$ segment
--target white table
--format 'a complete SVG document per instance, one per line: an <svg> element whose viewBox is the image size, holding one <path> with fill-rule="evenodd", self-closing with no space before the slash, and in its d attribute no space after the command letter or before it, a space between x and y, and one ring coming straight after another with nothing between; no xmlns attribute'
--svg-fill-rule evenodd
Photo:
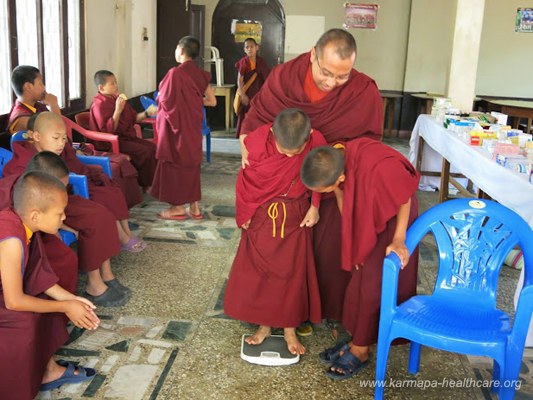
<svg viewBox="0 0 533 400"><path fill-rule="evenodd" d="M412 164L416 165L419 137L423 138L425 142L422 166L434 171L441 171L436 165L441 165L443 156L458 171L475 183L482 190L500 203L514 210L533 228L533 184L529 183L528 178L525 174L520 174L499 165L491 159L489 154L480 147L468 145L454 133L446 129L432 117L428 115L419 115L411 136L409 157ZM526 342L527 347L533 346L533 324L532 322ZM523 269L522 271L518 287L521 288L523 280Z"/></svg>

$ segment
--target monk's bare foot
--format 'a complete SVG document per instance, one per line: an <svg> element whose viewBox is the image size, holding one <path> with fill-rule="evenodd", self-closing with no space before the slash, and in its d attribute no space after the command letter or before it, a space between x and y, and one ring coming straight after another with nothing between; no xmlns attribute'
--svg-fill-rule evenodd
<svg viewBox="0 0 533 400"><path fill-rule="evenodd" d="M42 384L48 383L60 378L64 373L66 369L66 367L61 366L58 364L52 359L47 364L42 380Z"/></svg>
<svg viewBox="0 0 533 400"><path fill-rule="evenodd" d="M254 335L251 336L246 338L245 340L248 344L257 345L261 344L265 339L271 335L271 328L268 326L260 326Z"/></svg>
<svg viewBox="0 0 533 400"><path fill-rule="evenodd" d="M306 349L305 348L298 339L297 335L296 334L295 328L284 328L284 337L288 347L290 353L293 354L301 355L305 354Z"/></svg>
<svg viewBox="0 0 533 400"><path fill-rule="evenodd" d="M184 206L174 206L162 211L161 211L159 215L163 218L167 218L169 219L175 217L186 216L186 211Z"/></svg>
<svg viewBox="0 0 533 400"><path fill-rule="evenodd" d="M199 206L199 202L192 202L189 207L189 211L191 215L201 215L201 212Z"/></svg>

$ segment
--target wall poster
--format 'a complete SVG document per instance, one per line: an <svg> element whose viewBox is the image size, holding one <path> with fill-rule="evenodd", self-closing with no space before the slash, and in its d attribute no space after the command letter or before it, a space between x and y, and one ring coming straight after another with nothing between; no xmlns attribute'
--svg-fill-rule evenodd
<svg viewBox="0 0 533 400"><path fill-rule="evenodd" d="M344 3L345 13L345 17L344 28L352 28L375 29L377 28L377 18L378 4L364 4Z"/></svg>

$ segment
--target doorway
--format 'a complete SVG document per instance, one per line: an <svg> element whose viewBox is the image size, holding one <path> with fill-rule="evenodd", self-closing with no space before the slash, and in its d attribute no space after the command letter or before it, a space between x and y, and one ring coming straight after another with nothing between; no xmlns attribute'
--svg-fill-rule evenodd
<svg viewBox="0 0 533 400"><path fill-rule="evenodd" d="M190 35L198 39L200 42L201 47L198 58L196 60L198 67L202 69L204 68L204 59L205 37L205 5L201 5L191 4L190 25Z"/></svg>
<svg viewBox="0 0 533 400"><path fill-rule="evenodd" d="M218 48L221 56L224 60L224 84L236 84L237 72L234 66L237 61L244 56L243 47L243 41L248 37L254 37L261 45L260 52L261 56L271 68L284 61L285 16L283 8L279 0L220 0L215 9L212 21L212 45Z"/></svg>

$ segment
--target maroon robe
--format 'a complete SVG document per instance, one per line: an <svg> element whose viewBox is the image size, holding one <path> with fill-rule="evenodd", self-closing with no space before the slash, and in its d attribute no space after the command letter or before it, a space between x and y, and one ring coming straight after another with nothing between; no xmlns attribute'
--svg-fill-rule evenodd
<svg viewBox="0 0 533 400"><path fill-rule="evenodd" d="M45 251L46 256L50 264L58 278L58 284L71 293L75 293L77 285L77 274L78 258L75 252L64 243L60 238L55 235L46 234L41 232L41 236ZM12 196L12 191L15 184L19 177L18 175L11 175L0 179L0 210L8 209L13 207Z"/></svg>
<svg viewBox="0 0 533 400"><path fill-rule="evenodd" d="M226 314L236 319L267 326L282 327L295 327L304 321L321 322L320 298L312 249L312 230L299 226L310 207L308 191L301 181L299 175L301 165L305 156L311 149L326 144L323 136L317 131L313 132L303 152L292 157L281 154L277 149L270 125L265 125L245 139L249 153L250 166L239 172L236 188L236 220L239 227L251 218L250 228L242 230L241 239L226 288L224 310ZM276 208L278 216L274 217Z"/></svg>
<svg viewBox="0 0 533 400"><path fill-rule="evenodd" d="M34 104L35 112L26 105L17 99L13 105L9 115L6 130L11 134L15 134L11 130L12 125L21 117L31 117L35 113L49 111L46 105L40 102L37 102Z"/></svg>
<svg viewBox="0 0 533 400"><path fill-rule="evenodd" d="M155 151L156 153L156 144L137 137L134 127L137 117L137 113L127 101L125 107L121 114L116 131L113 130L113 115L115 111L116 100L116 96L109 96L99 93L94 96L93 102L90 108L90 117L89 121L91 130L101 132L114 133L118 135L120 148L120 152L129 155L131 163L134 165L138 172L138 183L143 187L147 187L151 186L156 166Z"/></svg>
<svg viewBox="0 0 533 400"><path fill-rule="evenodd" d="M65 224L78 231L78 249L79 269L83 271L92 271L100 267L104 261L120 252L120 245L116 223L117 217L112 210L105 206L108 202L123 213L125 206L123 195L119 188L99 186L89 183L90 196L95 198L90 200L74 195L69 195L68 202L65 212L66 216ZM23 173L29 161L37 151L30 141L14 143L14 157L4 167L4 176L14 175L19 176ZM89 173L88 180L97 180L99 176L103 181L108 181L107 176L97 168L87 170L80 168L71 172L79 173L81 171ZM115 189L110 192L116 196L105 196L105 188ZM112 204L113 201L122 201L120 208L117 204ZM96 200L103 200L107 202L106 204L101 204Z"/></svg>
<svg viewBox="0 0 533 400"><path fill-rule="evenodd" d="M342 235L342 269L351 272L351 278L345 292L342 320L343 326L353 335L352 340L355 345L364 346L375 344L377 340L380 306L383 264L386 248L392 241L396 226L396 216L401 205L411 199L409 226L418 215L418 206L416 194L420 177L411 163L397 151L381 143L367 138L347 143L345 150L345 173L346 177L343 192ZM399 304L416 294L418 259L418 250L411 255L408 263L399 274L398 300ZM357 270L353 267L362 264Z"/></svg>
<svg viewBox="0 0 533 400"><path fill-rule="evenodd" d="M64 316L60 313L38 313L23 311L15 311L6 309L2 288L0 287L0 398L12 400L29 400L34 399L40 388L46 365L55 352L65 343L68 337ZM46 259L39 232L34 234L29 245L23 223L17 214L12 210L5 210L0 212L0 242L11 237L20 240L23 250L21 273L23 277L23 290L25 294L37 297L46 296L42 293L57 283L57 278Z"/></svg>
<svg viewBox="0 0 533 400"><path fill-rule="evenodd" d="M158 108L156 123L158 138L156 157L158 161L151 191L152 195L160 201L176 205L195 202L201 199L200 169L202 158L202 145L203 97L210 80L210 74L198 68L193 61L187 61L170 69L159 85L159 94L157 98Z"/></svg>
<svg viewBox="0 0 533 400"><path fill-rule="evenodd" d="M245 93L250 100L257 94L270 73L270 69L262 57L256 55L256 62L254 70L252 68L249 57L245 56L238 61L234 66L243 78L243 83L246 84L250 79L254 73L258 73L256 77ZM245 105L241 103L238 109L237 114L236 135L239 136L245 115L249 109L250 105Z"/></svg>
<svg viewBox="0 0 533 400"><path fill-rule="evenodd" d="M242 133L247 133L266 123L272 122L280 111L286 108L298 108L307 113L311 120L312 127L321 131L329 144L347 141L362 137L370 137L376 140L381 140L382 130L382 100L376 84L370 77L353 69L349 79L346 83L330 92L322 99L316 102L311 102L305 90L304 84L307 72L310 66L310 53L304 53L295 59L274 68L259 93L254 98L243 124ZM320 284L323 318L340 319L342 312L341 306L344 296L344 289L348 282L349 274L341 270L340 217L334 196L325 196L321 203L320 213L321 217L314 229L314 248L317 273Z"/></svg>

